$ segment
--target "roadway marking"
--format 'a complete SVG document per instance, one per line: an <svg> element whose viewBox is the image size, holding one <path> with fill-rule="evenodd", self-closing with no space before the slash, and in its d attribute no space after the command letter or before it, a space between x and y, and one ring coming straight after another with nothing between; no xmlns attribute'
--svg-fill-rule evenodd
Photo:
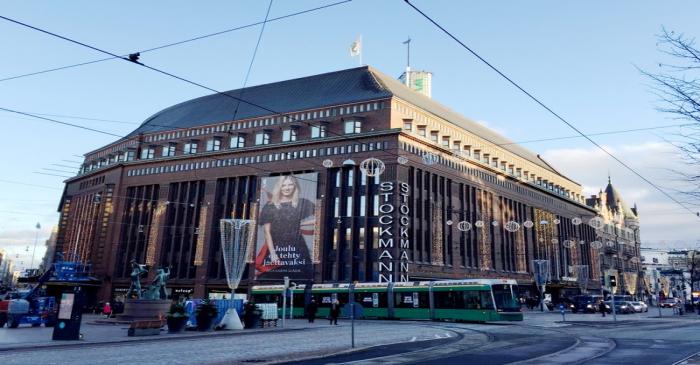
<svg viewBox="0 0 700 365"><path fill-rule="evenodd" d="M616 347L615 342L609 339L586 336L577 337L575 344L565 349L549 354L526 360L514 362L509 364L527 365L544 364L563 364L578 363L586 360L590 360L601 356L611 351Z"/></svg>

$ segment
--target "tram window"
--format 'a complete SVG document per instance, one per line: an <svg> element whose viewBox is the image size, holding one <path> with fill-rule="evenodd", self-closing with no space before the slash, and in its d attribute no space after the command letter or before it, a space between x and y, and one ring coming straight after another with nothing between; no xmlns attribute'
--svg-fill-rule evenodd
<svg viewBox="0 0 700 365"><path fill-rule="evenodd" d="M276 303L281 306L281 298L279 294L256 294L252 296L255 303Z"/></svg>
<svg viewBox="0 0 700 365"><path fill-rule="evenodd" d="M465 291L464 293L463 291L465 306L466 309L482 309L482 305L479 292L477 291Z"/></svg>
<svg viewBox="0 0 700 365"><path fill-rule="evenodd" d="M516 309L520 307L513 295L511 289L510 285L493 285L492 288L497 308L502 309Z"/></svg>
<svg viewBox="0 0 700 365"><path fill-rule="evenodd" d="M481 299L482 310L483 309L494 309L493 303L493 299L490 291L479 291Z"/></svg>
<svg viewBox="0 0 700 365"><path fill-rule="evenodd" d="M387 293L378 293L364 292L362 293L355 293L355 298L357 302L361 303L362 306L366 308L387 308Z"/></svg>
<svg viewBox="0 0 700 365"><path fill-rule="evenodd" d="M449 291L445 292L435 292L435 302L436 308L445 309L460 309L465 308L464 298L462 292L463 291Z"/></svg>
<svg viewBox="0 0 700 365"><path fill-rule="evenodd" d="M395 292L394 302L395 308L429 308L429 297L427 292Z"/></svg>

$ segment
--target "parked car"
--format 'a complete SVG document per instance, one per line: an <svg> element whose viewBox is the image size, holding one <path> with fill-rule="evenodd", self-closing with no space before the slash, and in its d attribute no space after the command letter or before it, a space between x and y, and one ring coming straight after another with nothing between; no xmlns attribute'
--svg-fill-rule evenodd
<svg viewBox="0 0 700 365"><path fill-rule="evenodd" d="M639 313L644 312L648 312L648 307L644 302L638 301L633 301L631 302L630 302L635 312Z"/></svg>
<svg viewBox="0 0 700 365"><path fill-rule="evenodd" d="M675 307L677 303L676 299L666 299L660 303L660 306L663 308L671 308Z"/></svg>

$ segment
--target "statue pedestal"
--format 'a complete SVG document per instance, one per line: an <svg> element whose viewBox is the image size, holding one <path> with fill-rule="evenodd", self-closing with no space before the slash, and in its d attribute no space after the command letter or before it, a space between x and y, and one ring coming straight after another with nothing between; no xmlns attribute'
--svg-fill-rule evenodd
<svg viewBox="0 0 700 365"><path fill-rule="evenodd" d="M128 321L145 320L160 319L166 317L170 308L171 300L161 300L139 299L126 299L124 307L124 312L117 316L118 319Z"/></svg>

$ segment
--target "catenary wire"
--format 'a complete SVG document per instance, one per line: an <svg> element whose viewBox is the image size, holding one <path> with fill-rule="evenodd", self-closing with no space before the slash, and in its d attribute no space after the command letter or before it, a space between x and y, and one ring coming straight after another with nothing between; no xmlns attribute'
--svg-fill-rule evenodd
<svg viewBox="0 0 700 365"><path fill-rule="evenodd" d="M99 48L49 31L9 18L0 15L0 18L17 24L61 39L93 50L102 53L112 56L114 58L120 58L124 60L141 66L151 70L181 81L233 99L270 112L272 114L285 116L290 118L296 122L301 122L287 113L281 113L260 105L259 104L236 97L228 93L219 91L194 81L181 77L160 69L144 64L144 63L132 60L122 57L110 52ZM301 121L302 124L313 125L309 122ZM250 164L246 166L256 168ZM384 152L392 154L389 150ZM270 172L266 170L260 169L263 171ZM393 155L399 156L397 153ZM457 176L456 174L450 174Z"/></svg>
<svg viewBox="0 0 700 365"><path fill-rule="evenodd" d="M255 45L251 59L249 63L247 71L245 75L243 84L239 92L239 98L243 97L244 92L248 82L256 57L268 19L269 15L273 2L273 0L270 0L264 20ZM237 100L235 109L231 120L236 120L236 119L241 101Z"/></svg>
<svg viewBox="0 0 700 365"><path fill-rule="evenodd" d="M443 32L459 44L470 53L477 58L519 90L542 107L556 118L565 124L579 134L616 161L625 168L660 192L667 197L694 215L697 213L694 212L677 199L668 193L653 182L614 155L581 131L571 123L558 114L545 104L506 75L501 71L486 60L434 20L415 6L408 0L403 1L410 6Z"/></svg>
<svg viewBox="0 0 700 365"><path fill-rule="evenodd" d="M236 31L262 24L262 21L253 23L212 33L158 46L138 51L135 53L145 53L195 41ZM129 55L124 55L122 56L116 56L95 60L69 65L44 70L20 75L13 76L0 79L0 82L12 80L25 77L43 74L51 72L93 64L118 58L126 57ZM267 22L276 21L316 11L351 2L353 0L346 0L337 2L285 15L269 19Z"/></svg>

